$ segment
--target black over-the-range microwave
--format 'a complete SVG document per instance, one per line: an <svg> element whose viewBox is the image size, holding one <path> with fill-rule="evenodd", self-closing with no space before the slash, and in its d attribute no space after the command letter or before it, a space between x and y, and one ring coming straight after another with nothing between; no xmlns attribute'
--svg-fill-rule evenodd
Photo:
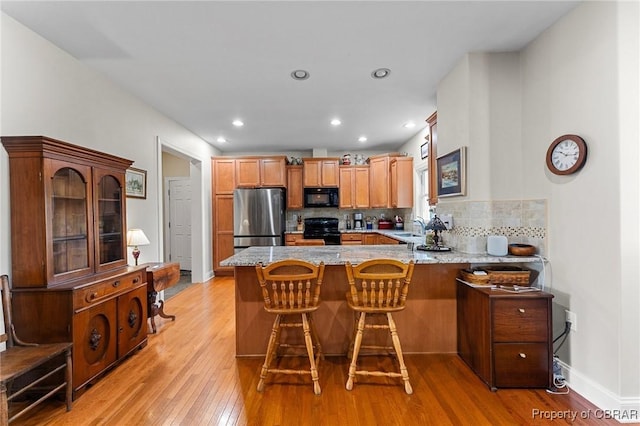
<svg viewBox="0 0 640 426"><path fill-rule="evenodd" d="M338 188L326 188L304 188L304 208L317 207L339 207Z"/></svg>

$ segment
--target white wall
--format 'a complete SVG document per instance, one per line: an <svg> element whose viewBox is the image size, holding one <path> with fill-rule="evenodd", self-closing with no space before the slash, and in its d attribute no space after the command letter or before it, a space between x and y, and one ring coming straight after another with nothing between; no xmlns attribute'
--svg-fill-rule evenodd
<svg viewBox="0 0 640 426"><path fill-rule="evenodd" d="M555 24L518 54L468 54L438 86L438 150L440 155L463 145L468 145L468 195L455 200L510 199L547 199L549 208L547 254L551 268L550 285L554 298L554 335L561 332L566 308L577 314L578 331L571 334L560 354L572 387L602 408L639 410L640 406L640 354L639 279L638 232L640 175L638 165L638 116L639 7L637 2L585 2ZM546 170L545 157L548 146L557 136L574 132L585 138L589 149L587 165L573 176L554 176Z"/></svg>
<svg viewBox="0 0 640 426"><path fill-rule="evenodd" d="M0 135L44 135L134 160L134 166L147 171L147 199L127 199L127 222L129 227L143 228L152 244L143 248L139 262L162 260L162 216L161 143L189 156L198 164L200 180L198 187L200 198L193 205L201 219L196 228L200 239L198 252L203 255L193 279L206 279L212 276L211 234L210 157L219 154L217 150L192 133L123 90L99 74L89 69L69 55L3 13L1 17L1 113ZM8 163L6 151L0 148L0 273L10 273L10 233L8 183Z"/></svg>

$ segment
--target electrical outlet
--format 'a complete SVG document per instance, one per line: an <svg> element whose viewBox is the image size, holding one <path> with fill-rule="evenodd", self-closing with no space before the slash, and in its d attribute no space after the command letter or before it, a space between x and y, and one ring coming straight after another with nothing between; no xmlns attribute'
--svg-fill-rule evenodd
<svg viewBox="0 0 640 426"><path fill-rule="evenodd" d="M441 220L446 226L448 230L451 230L453 226L453 221L452 214L443 214L438 217L441 219Z"/></svg>
<svg viewBox="0 0 640 426"><path fill-rule="evenodd" d="M571 323L571 328L569 329L577 333L577 315L569 310L565 310L566 316L566 321Z"/></svg>

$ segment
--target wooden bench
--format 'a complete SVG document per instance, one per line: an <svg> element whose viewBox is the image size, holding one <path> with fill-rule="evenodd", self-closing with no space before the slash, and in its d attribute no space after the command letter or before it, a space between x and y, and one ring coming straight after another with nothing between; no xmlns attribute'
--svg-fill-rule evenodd
<svg viewBox="0 0 640 426"><path fill-rule="evenodd" d="M6 349L0 353L0 426L5 426L40 403L64 389L66 399L67 411L72 409L72 342L41 344L27 343L18 339L12 320L11 294L8 277L4 274L0 278L1 283L0 287L5 331L0 337L0 343L6 343ZM46 393L33 402L28 402L18 410L9 410L9 404L21 395L25 395L28 390L34 391L36 385L47 385ZM64 377L50 389L51 381ZM59 373L64 369L64 374Z"/></svg>

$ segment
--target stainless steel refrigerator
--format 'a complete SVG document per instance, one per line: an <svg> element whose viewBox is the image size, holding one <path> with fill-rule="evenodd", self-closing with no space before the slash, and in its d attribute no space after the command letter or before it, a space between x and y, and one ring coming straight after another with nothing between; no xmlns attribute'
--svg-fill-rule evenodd
<svg viewBox="0 0 640 426"><path fill-rule="evenodd" d="M259 188L257 189L235 189L234 194L234 246L235 252L250 246L278 246L284 244L285 218L285 210L286 202L284 189L278 188Z"/></svg>

